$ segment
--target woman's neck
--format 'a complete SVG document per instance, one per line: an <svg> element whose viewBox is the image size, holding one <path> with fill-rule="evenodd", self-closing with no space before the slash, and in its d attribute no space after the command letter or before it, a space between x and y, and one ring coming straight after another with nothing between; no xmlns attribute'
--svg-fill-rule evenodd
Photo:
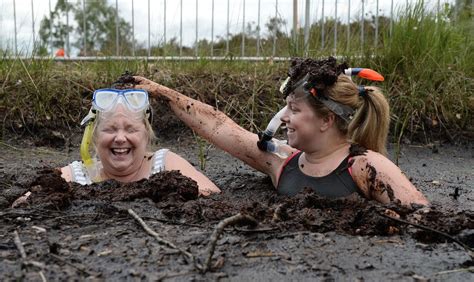
<svg viewBox="0 0 474 282"><path fill-rule="evenodd" d="M305 151L303 154L305 161L310 164L319 164L324 163L328 160L332 160L341 156L346 157L350 143L346 140L339 140L339 142L334 142L330 143L325 147L321 149L309 152Z"/></svg>

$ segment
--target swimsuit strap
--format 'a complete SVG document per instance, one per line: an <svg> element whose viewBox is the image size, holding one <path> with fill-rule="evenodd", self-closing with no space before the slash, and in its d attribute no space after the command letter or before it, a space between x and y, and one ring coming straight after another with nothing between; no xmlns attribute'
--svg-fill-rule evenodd
<svg viewBox="0 0 474 282"><path fill-rule="evenodd" d="M92 181L89 176L86 172L85 167L81 161L74 161L69 165L71 169L72 175L72 182L78 183L82 185L88 185L92 184Z"/></svg>
<svg viewBox="0 0 474 282"><path fill-rule="evenodd" d="M165 170L165 165L166 153L170 150L168 149L160 149L154 153L154 160L152 168L151 175L152 175Z"/></svg>

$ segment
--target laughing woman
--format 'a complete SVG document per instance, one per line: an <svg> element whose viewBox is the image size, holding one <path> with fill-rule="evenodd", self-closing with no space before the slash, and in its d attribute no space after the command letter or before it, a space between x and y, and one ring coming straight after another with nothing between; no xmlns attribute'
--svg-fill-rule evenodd
<svg viewBox="0 0 474 282"><path fill-rule="evenodd" d="M318 194L331 198L344 197L356 193L383 203L395 202L406 206L413 203L425 205L429 202L413 185L395 164L387 158L385 144L387 139L389 124L389 106L386 99L378 88L357 86L348 75L358 73L360 69L351 70L344 65L338 65L333 57L325 60L294 59L289 70L288 77L281 89L286 98L286 106L276 117L287 126L288 144L280 144L279 155L265 151L272 140L263 138L242 128L223 113L208 105L190 98L178 92L141 77L135 77L138 88L147 90L151 95L166 97L174 113L196 132L220 148L254 168L270 176L278 194L294 195L306 187L310 187Z"/></svg>
<svg viewBox="0 0 474 282"><path fill-rule="evenodd" d="M133 90L99 89L94 92L91 111L82 122L86 127L81 146L81 153L82 161L75 161L61 169L62 177L69 182L74 182L84 185L111 179L123 182L132 182L147 178L160 171L178 170L184 175L189 177L197 182L200 194L205 195L220 191L213 182L197 170L187 161L178 155L164 148L153 153L149 149L154 137L150 122L151 118L151 112L147 92L143 90ZM89 153L89 145L93 145L97 158L92 158Z"/></svg>

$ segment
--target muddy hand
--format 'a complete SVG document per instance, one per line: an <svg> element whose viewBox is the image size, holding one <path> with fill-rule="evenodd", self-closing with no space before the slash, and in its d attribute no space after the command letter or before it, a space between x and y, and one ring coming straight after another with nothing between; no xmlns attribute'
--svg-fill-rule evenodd
<svg viewBox="0 0 474 282"><path fill-rule="evenodd" d="M143 77L139 76L134 76L135 84L136 82L135 88L139 89L143 89L147 91L151 97L157 98L157 97L161 96L159 89L164 86Z"/></svg>

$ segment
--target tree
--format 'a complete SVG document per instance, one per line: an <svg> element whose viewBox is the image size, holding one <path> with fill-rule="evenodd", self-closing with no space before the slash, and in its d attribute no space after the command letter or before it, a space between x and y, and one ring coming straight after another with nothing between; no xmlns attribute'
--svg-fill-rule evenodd
<svg viewBox="0 0 474 282"><path fill-rule="evenodd" d="M38 51L39 55L44 55L48 54L48 46L51 39L52 48L60 48L64 49L67 42L67 37L73 30L72 25L67 25L63 23L63 19L67 13L73 10L73 4L69 3L64 0L58 0L58 1L54 9L50 14L49 17L45 16L40 24L40 28L39 33L41 42L40 47Z"/></svg>
<svg viewBox="0 0 474 282"><path fill-rule="evenodd" d="M82 0L77 0L76 4L69 3L65 0L58 0L55 9L50 13L49 18L45 16L41 23L39 32L41 40L40 54L44 55L48 53L47 47L51 38L52 48L64 48L66 44L66 40L68 33L74 39L73 46L79 49L79 56L84 55L114 55L116 51L117 28L116 21L116 11L115 6L108 5L106 0L86 0L85 7L85 11L83 11ZM118 16L118 34L120 54L130 54L132 47L131 25L122 18ZM68 25L64 24L64 19L67 12L72 12L76 27L75 30L72 24ZM85 21L85 30L84 27L84 19ZM75 34L71 34L74 30Z"/></svg>
<svg viewBox="0 0 474 282"><path fill-rule="evenodd" d="M82 4L78 3L75 14L75 19L78 24L76 30L79 38L74 45L76 47L81 50L80 55L85 55L84 44L83 37L85 39L87 54L98 54L111 55L115 54L116 50L117 29L116 28L116 10L114 6L108 5L106 0L91 0L86 3L84 15L82 10ZM131 25L122 18L118 16L118 23L119 29L118 31L120 54L131 54L133 39L131 36ZM84 16L85 14L85 29L84 28Z"/></svg>

